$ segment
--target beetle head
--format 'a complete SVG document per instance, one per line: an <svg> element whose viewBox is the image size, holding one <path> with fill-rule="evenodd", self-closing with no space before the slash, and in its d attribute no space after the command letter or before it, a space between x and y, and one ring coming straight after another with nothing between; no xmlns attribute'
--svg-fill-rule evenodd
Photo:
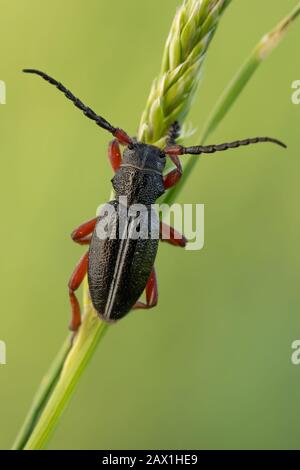
<svg viewBox="0 0 300 470"><path fill-rule="evenodd" d="M133 142L133 144L126 147L123 153L123 157L122 164L132 166L141 169L152 170L156 172L162 173L164 169L166 162L166 157L163 151L159 148L155 146L142 143L138 142Z"/></svg>

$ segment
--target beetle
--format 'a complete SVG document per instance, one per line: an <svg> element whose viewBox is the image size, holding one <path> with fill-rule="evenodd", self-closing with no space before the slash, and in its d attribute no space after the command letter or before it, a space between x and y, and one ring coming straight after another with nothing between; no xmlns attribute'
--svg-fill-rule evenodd
<svg viewBox="0 0 300 470"><path fill-rule="evenodd" d="M81 324L80 306L75 293L87 273L90 296L94 307L100 318L107 322L114 322L125 316L132 309L149 309L155 306L158 300L158 290L154 266L159 240L152 236L153 224L148 225L148 238L116 237L99 237L97 229L103 221L103 214L83 223L70 234L74 242L84 245L89 245L89 249L76 266L68 284L72 315L70 329L76 332ZM24 69L24 72L38 75L61 91L71 102L100 127L111 133L114 138L109 144L108 155L115 174L111 181L115 192L115 199L108 204L116 210L121 208L121 197L126 197L130 205L143 204L150 214L152 204L168 189L172 187L179 181L182 174L182 168L179 156L188 154L192 155L211 154L217 152L263 142L270 142L286 148L285 144L277 139L266 137L250 138L217 145L197 146L185 147L177 144L175 140L179 137L180 127L177 122L173 123L166 137L166 145L164 149L140 142L128 135L123 129L113 126L72 94L65 86L45 73L35 69ZM184 247L187 241L184 236L157 219L154 224L159 224L159 238L173 245ZM164 170L167 156L173 162L174 168L164 175ZM139 299L145 289L146 293L146 302L141 302ZM120 221L117 216L116 223L119 232ZM120 145L125 147L122 156ZM130 219L129 226L135 221Z"/></svg>

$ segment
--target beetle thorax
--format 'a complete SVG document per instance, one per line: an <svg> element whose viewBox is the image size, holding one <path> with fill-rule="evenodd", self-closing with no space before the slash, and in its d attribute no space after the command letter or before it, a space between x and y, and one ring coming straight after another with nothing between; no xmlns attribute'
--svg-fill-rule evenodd
<svg viewBox="0 0 300 470"><path fill-rule="evenodd" d="M163 178L163 171L165 166L166 160L164 153L157 147L150 145L139 143L135 143L132 147L128 147L124 150L121 167L116 173L112 181L115 190L117 195L127 196L130 203L138 202L146 204L153 204L159 196L164 193Z"/></svg>

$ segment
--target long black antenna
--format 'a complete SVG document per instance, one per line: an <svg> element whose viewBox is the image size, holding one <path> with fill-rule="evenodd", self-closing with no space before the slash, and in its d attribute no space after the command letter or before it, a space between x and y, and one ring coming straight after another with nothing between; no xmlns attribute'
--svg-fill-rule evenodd
<svg viewBox="0 0 300 470"><path fill-rule="evenodd" d="M167 145L167 146L176 145L176 140L179 136L180 135L181 127L178 121L175 121L170 127L168 132L166 141Z"/></svg>
<svg viewBox="0 0 300 470"><path fill-rule="evenodd" d="M211 154L217 152L249 145L254 144L268 142L276 144L284 148L288 147L282 142L276 139L267 137L257 137L255 138L250 138L242 140L232 141L234 142L220 144L216 145L198 146L185 147L178 145L168 145L164 150L165 153L171 155L180 155L189 154L194 155L207 154Z"/></svg>
<svg viewBox="0 0 300 470"><path fill-rule="evenodd" d="M24 69L23 72L35 74L41 77L48 82L53 85L59 90L64 93L65 96L90 119L96 122L98 126L108 131L112 134L123 144L127 145L132 143L131 138L121 129L113 126L105 119L101 116L96 114L92 109L82 103L82 101L73 95L66 87L56 80L45 73L41 71L34 69Z"/></svg>

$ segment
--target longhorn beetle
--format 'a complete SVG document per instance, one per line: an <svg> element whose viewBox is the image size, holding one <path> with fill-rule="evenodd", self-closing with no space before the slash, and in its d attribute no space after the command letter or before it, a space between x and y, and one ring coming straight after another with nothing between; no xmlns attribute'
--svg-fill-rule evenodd
<svg viewBox="0 0 300 470"><path fill-rule="evenodd" d="M68 285L72 313L70 329L77 332L81 322L80 306L75 294L87 272L90 297L99 317L108 322L113 322L123 317L132 309L148 309L154 307L158 300L158 291L154 263L157 254L158 240L151 237L152 226L150 226L148 239L130 238L100 239L97 233L97 228L101 221L100 215L84 223L72 232L71 238L77 243L89 245L89 251L81 258L72 275ZM178 123L174 123L169 130L166 141L167 146L163 149L140 142L128 135L123 129L112 126L109 122L84 104L59 82L43 72L33 69L25 69L23 72L37 74L64 93L66 97L90 119L113 135L114 139L109 144L108 155L115 174L112 183L115 193L115 200L108 202L116 209L120 204L120 198L126 196L130 204L143 204L149 209L164 192L178 182L182 174L182 168L179 156L189 154L193 155L210 154L216 152L262 142L270 142L286 148L285 144L276 139L265 137L252 138L216 145L184 147L175 143L181 129ZM165 239L164 234L169 234L167 241L172 245L184 247L186 243L185 237L160 221L160 238ZM168 156L176 167L164 176L163 172L166 161ZM146 303L139 301L140 295L146 290ZM119 145L126 147L122 156Z"/></svg>

